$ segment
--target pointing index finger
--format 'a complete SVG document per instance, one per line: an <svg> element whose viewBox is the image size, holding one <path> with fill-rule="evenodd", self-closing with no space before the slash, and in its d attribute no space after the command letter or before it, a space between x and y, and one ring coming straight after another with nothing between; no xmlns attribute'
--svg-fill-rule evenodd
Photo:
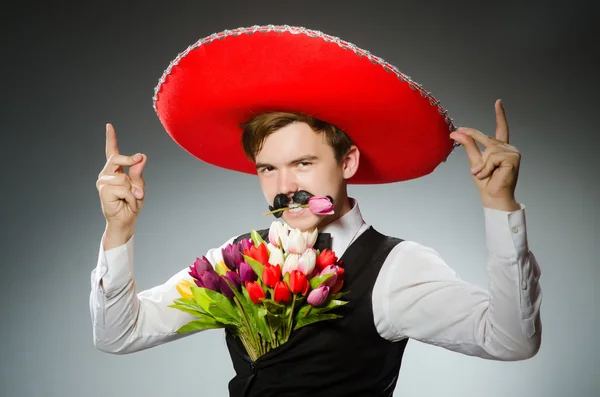
<svg viewBox="0 0 600 397"><path fill-rule="evenodd" d="M502 102L499 98L495 103L496 115L496 139L497 139L507 144L509 143L509 130L504 108Z"/></svg>
<svg viewBox="0 0 600 397"><path fill-rule="evenodd" d="M106 157L107 161L113 153L118 156L119 152L117 144L116 135L114 128L111 123L106 123L106 145L105 149Z"/></svg>

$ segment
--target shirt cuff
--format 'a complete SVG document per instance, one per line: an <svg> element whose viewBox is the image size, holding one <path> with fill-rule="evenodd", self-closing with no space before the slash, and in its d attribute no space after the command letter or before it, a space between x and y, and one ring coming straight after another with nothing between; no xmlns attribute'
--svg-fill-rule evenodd
<svg viewBox="0 0 600 397"><path fill-rule="evenodd" d="M113 289L120 281L130 279L133 274L133 270L134 258L133 254L134 242L134 235L124 244L105 251L103 248L104 233L100 244L98 266L98 281L102 280L105 292Z"/></svg>
<svg viewBox="0 0 600 397"><path fill-rule="evenodd" d="M511 212L484 207L485 222L486 228L486 244L490 254L505 258L509 257L513 258L528 253L528 248L525 209L525 204L520 204L520 209Z"/></svg>

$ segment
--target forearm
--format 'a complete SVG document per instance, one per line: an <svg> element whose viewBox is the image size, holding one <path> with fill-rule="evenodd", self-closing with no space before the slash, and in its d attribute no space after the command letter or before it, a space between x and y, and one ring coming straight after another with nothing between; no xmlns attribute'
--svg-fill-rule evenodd
<svg viewBox="0 0 600 397"><path fill-rule="evenodd" d="M520 359L532 357L540 347L541 338L540 308L541 304L540 269L536 259L528 246L525 214L520 205L518 210L510 212L498 211L486 208L486 242L488 250L488 265L490 302L487 320L489 324L489 348L497 355L505 354L510 359Z"/></svg>
<svg viewBox="0 0 600 397"><path fill-rule="evenodd" d="M92 272L90 300L90 311L93 325L94 343L95 347L104 352L122 354L138 351L185 336L175 332L179 327L192 320L191 315L167 306L180 297L175 287L175 283L187 275L183 270L166 283L146 291L137 293L133 269L133 237L124 244L104 252L101 245L97 266Z"/></svg>
<svg viewBox="0 0 600 397"><path fill-rule="evenodd" d="M539 267L534 255L529 250L514 257L501 257L490 253L488 258L489 288L489 301L482 314L482 325L478 339L482 348L495 359L506 360L520 360L529 358L537 354L541 341L541 324L539 320L541 300L541 291L539 283Z"/></svg>
<svg viewBox="0 0 600 397"><path fill-rule="evenodd" d="M381 276L376 285L377 297L382 297L375 302L375 320L382 336L393 341L410 338L458 352L483 358L509 361L529 358L538 351L541 339L539 316L541 297L539 282L539 268L534 256L528 250L523 212L519 211L513 213L497 212L486 209L486 219L488 255L487 265L490 283L488 290L463 281L435 250L414 242L406 241L398 245L391 253L382 267Z"/></svg>

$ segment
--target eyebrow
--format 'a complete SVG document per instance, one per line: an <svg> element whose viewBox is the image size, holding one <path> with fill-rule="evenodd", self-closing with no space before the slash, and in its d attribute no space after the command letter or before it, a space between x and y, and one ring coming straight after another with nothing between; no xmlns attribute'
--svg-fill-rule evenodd
<svg viewBox="0 0 600 397"><path fill-rule="evenodd" d="M306 161L313 161L318 159L318 156L312 155L306 155L295 159L289 162L288 165L292 165L298 163ZM274 167L270 164L266 163L256 163L256 168L257 170L261 168L270 167Z"/></svg>

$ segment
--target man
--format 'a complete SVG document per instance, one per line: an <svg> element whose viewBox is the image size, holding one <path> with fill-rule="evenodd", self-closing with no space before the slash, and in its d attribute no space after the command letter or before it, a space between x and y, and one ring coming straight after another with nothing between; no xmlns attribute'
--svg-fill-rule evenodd
<svg viewBox="0 0 600 397"><path fill-rule="evenodd" d="M252 362L236 340L227 335L227 344L237 376L229 384L230 395L290 396L295 395L393 395L405 345L410 338L466 354L496 360L524 360L537 354L541 341L539 267L527 245L524 206L514 199L521 154L509 142L508 126L501 102L496 102L496 135L494 139L472 128L454 129L446 114L432 96L388 64L350 44L317 32L298 28L269 26L227 31L203 39L179 56L164 73L155 92L155 109L168 132L186 151L211 164L242 172L255 173L268 203L275 206L276 196L292 198L299 191L333 198L334 214L321 216L290 205L281 217L290 227L330 233L332 250L345 261L345 289L352 291L342 319L300 328L288 342ZM120 354L134 352L187 336L175 331L193 319L190 314L167 307L180 296L175 285L188 274L187 267L161 285L137 294L132 270L134 226L144 201L143 168L147 160L145 155L128 156L119 154L114 129L107 125L106 163L97 183L107 224L102 240L97 268L93 270L90 302L96 347L102 351ZM462 282L435 251L418 243L382 235L363 220L357 201L348 196L348 183L382 183L406 180L430 173L452 150L454 142L465 146L485 212L490 291ZM236 234L220 247L209 250L205 256L213 265L222 257L221 248L240 239ZM485 146L483 154L475 142ZM274 72L264 71L266 63ZM128 176L122 168L131 167Z"/></svg>

